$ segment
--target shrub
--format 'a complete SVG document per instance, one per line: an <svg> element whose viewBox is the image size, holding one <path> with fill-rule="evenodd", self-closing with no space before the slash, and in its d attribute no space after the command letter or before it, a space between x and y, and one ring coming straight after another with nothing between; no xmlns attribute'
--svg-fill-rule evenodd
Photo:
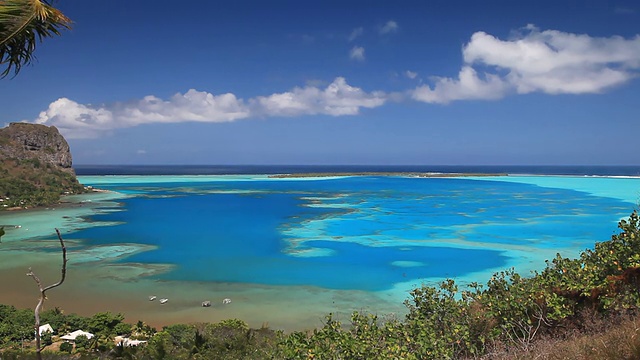
<svg viewBox="0 0 640 360"><path fill-rule="evenodd" d="M46 346L51 345L53 342L52 337L52 333L49 331L47 331L41 334L41 343Z"/></svg>
<svg viewBox="0 0 640 360"><path fill-rule="evenodd" d="M71 353L73 349L73 344L68 342L64 342L62 343L61 343L59 348L60 352L62 352Z"/></svg>

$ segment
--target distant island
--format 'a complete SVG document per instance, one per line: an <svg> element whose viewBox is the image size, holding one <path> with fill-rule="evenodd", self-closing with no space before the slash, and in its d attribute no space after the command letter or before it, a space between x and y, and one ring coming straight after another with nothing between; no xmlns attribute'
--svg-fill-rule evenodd
<svg viewBox="0 0 640 360"><path fill-rule="evenodd" d="M72 166L72 157L68 143L54 126L49 127L44 125L24 123L12 123L7 127L0 129L0 211L7 210L21 209L54 204L59 202L61 195L80 193L84 192L84 188L78 181Z"/></svg>
<svg viewBox="0 0 640 360"><path fill-rule="evenodd" d="M414 177L437 178L466 177L477 177L500 176L508 176L508 173L443 173L421 172L323 172L319 173L302 173L282 174L270 175L269 178L298 178L321 177L355 176L393 176Z"/></svg>

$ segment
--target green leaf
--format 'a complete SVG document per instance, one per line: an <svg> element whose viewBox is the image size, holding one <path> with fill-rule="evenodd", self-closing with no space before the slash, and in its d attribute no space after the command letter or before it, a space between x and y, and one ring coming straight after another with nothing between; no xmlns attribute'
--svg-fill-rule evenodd
<svg viewBox="0 0 640 360"><path fill-rule="evenodd" d="M44 0L5 0L0 2L0 65L6 68L0 74L0 79L12 73L17 74L23 65L31 64L37 43L45 38L60 35L60 30L70 28L71 20Z"/></svg>

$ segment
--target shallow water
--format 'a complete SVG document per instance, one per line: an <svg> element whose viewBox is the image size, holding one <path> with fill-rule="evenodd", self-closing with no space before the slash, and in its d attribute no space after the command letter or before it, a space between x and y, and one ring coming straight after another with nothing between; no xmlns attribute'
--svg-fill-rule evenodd
<svg viewBox="0 0 640 360"><path fill-rule="evenodd" d="M448 178L354 177L287 179L271 179L264 176L240 175L232 176L81 176L82 183L114 192L86 195L70 199L79 204L60 208L0 215L0 223L23 226L9 229L0 249L0 280L18 282L15 269L28 259L55 273L57 244L49 234L54 226L63 228L70 248L70 280L56 300L69 312L122 311L132 320L139 319L158 324L176 321L212 321L235 316L257 327L265 321L275 327L288 329L316 327L328 312L347 314L354 310L366 310L382 314L403 312L402 303L411 288L451 277L463 282L485 282L493 272L513 266L524 275L543 266L545 260L560 252L565 256L574 256L597 241L606 240L615 231L617 221L631 212L640 190L640 179L545 177ZM21 304L28 297L20 291L0 295L0 302ZM146 295L171 298L166 305L149 302ZM214 309L204 310L197 306L203 300L214 300ZM222 306L222 298L232 298L232 305Z"/></svg>

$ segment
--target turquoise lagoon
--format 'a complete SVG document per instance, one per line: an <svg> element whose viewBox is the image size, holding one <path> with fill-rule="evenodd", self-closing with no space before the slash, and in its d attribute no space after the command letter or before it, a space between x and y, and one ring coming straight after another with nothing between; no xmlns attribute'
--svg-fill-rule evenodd
<svg viewBox="0 0 640 360"><path fill-rule="evenodd" d="M186 294L190 288L202 296L233 297L235 309L220 307L214 318L239 317L254 325L267 321L273 326L287 328L319 326L323 313L359 310L402 313L402 302L413 287L453 278L460 282L485 282L493 272L512 267L524 275L544 266L544 260L556 255L575 256L598 241L607 240L616 230L617 221L635 209L640 192L640 178L524 176L465 178L351 177L275 179L256 175L222 176L81 176L81 183L112 192L79 197L85 206L57 210L49 215L61 219L78 269L103 266L105 272L127 269L129 275L112 275L120 281L109 283L112 292L141 290L152 295L168 284L179 290L172 296L188 299L163 308L164 316L173 311L188 319L210 320L194 313L197 302ZM32 235L18 229L8 232L7 242L19 250L19 242L32 243L42 238L34 223ZM1 223L26 221L37 213L9 220L0 216ZM122 307L125 312L138 311Z"/></svg>

